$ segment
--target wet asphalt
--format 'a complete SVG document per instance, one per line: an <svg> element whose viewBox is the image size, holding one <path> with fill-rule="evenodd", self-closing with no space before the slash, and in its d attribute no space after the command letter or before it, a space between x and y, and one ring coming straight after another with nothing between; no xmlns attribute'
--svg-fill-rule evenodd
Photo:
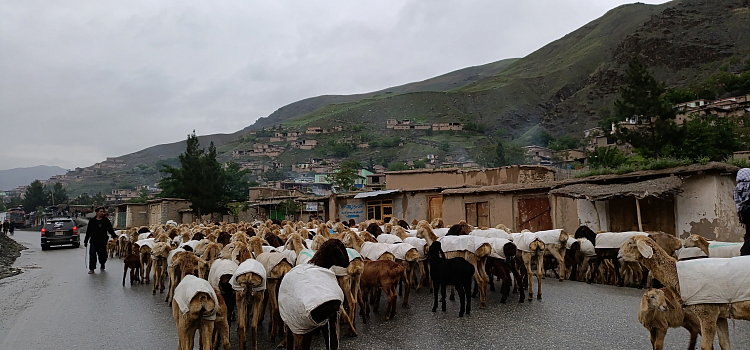
<svg viewBox="0 0 750 350"><path fill-rule="evenodd" d="M448 302L448 312L431 313L432 298L423 290L419 293L412 293L410 310L398 307L395 320L385 321L382 312L371 316L371 321L364 326L358 318L359 337L342 336L341 349L651 349L648 333L637 321L637 311L642 290L547 279L543 280L543 300L518 305L517 295L512 294L507 304L500 304L500 294L488 292L488 309L478 309L478 299L474 299L472 315L459 319L457 302ZM77 349L175 349L177 342L174 320L162 294L151 295L151 285L122 286L122 261L116 258L109 260L106 271L88 275L84 259L86 249L56 248L41 252L38 232L16 231L15 239L28 247L14 265L24 270L23 274L0 280L0 349ZM736 321L734 327L730 320L730 336L733 349L750 349L750 321ZM667 333L665 349L687 349L688 332L680 327ZM261 349L274 349L276 344L269 343L266 327L259 329ZM236 324L231 324L232 349L237 349ZM316 337L313 349L324 349L322 338Z"/></svg>

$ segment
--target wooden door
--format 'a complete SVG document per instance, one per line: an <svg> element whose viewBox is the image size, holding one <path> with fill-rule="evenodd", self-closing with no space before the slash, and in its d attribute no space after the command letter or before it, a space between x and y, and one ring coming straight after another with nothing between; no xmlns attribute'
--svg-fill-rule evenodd
<svg viewBox="0 0 750 350"><path fill-rule="evenodd" d="M550 202L548 197L544 196L545 197L526 197L518 198L517 203L517 209L518 221L517 219L518 230L528 229L533 232L553 229L552 219L550 214L551 210Z"/></svg>
<svg viewBox="0 0 750 350"><path fill-rule="evenodd" d="M437 218L442 218L442 196L433 196L428 198L429 204L429 221L431 222Z"/></svg>
<svg viewBox="0 0 750 350"><path fill-rule="evenodd" d="M489 207L488 202L479 202L481 203L477 203L477 224L474 226L481 227L489 227Z"/></svg>
<svg viewBox="0 0 750 350"><path fill-rule="evenodd" d="M466 221L468 224L473 226L477 226L477 203L466 203L465 205Z"/></svg>

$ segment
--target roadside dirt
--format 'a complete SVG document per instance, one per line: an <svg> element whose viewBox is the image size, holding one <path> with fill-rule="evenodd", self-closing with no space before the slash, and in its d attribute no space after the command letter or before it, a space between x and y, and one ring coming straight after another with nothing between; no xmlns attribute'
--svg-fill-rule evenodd
<svg viewBox="0 0 750 350"><path fill-rule="evenodd" d="M27 249L27 248L17 242L10 237L0 234L0 279L17 275L21 273L21 269L13 268L12 265L19 256L21 251Z"/></svg>

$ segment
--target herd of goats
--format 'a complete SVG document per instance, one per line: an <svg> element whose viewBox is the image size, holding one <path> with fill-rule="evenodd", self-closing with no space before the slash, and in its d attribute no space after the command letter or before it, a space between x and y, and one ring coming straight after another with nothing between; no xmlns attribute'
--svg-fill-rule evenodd
<svg viewBox="0 0 750 350"><path fill-rule="evenodd" d="M536 299L542 299L542 281L549 270L561 281L567 279L596 283L653 287L644 292L638 314L639 321L649 330L653 349L662 349L667 328L684 326L690 333L690 349L694 348L698 335L702 335L701 349L711 349L716 333L722 349L729 349L728 318L750 320L750 303L747 299L707 302L699 297L683 300L680 288L679 272L688 270L687 264L721 259L697 259L721 257L750 272L750 257L738 257L739 245L732 243L710 242L696 234L682 240L663 232L595 232L583 225L572 236L562 229L514 233L502 224L494 228L475 228L463 221L447 228L441 219L406 222L393 219L387 223L371 220L362 223L331 221L325 223L281 221L197 224L168 224L117 231L119 237L108 242L109 255L124 259L123 286L130 268L130 283L153 283L152 293L163 292L168 283L166 301L171 304L178 334L178 349L192 349L196 330L199 334L201 349L229 348L229 322L236 319L240 350L246 346L246 327L250 327L251 349L257 349L257 329L269 308L268 327L272 343L278 335L286 349L309 349L313 330L320 329L328 349L338 349L340 322L349 335L356 336L356 311L359 306L362 322L367 323L371 307L377 312L381 289L387 296L385 320L395 317L398 298L402 295L402 307L408 308L410 289L429 288L434 294L433 313L438 307L438 291L442 296L442 311L446 311L446 286L451 286L451 301L456 291L460 301L459 317L471 314L471 298L479 296L479 308L485 308L488 283L493 292L495 277L501 282L501 302L505 303L512 289L520 295L519 302L533 299L533 274L537 276ZM726 282L716 281L722 271L710 272L704 264L698 267L712 288L742 288L742 282L729 273ZM730 268L713 264L725 272Z"/></svg>

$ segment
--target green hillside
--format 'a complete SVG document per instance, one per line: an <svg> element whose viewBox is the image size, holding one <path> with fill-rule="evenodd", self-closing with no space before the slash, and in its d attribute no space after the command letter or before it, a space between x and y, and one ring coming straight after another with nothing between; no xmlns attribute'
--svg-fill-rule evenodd
<svg viewBox="0 0 750 350"><path fill-rule="evenodd" d="M426 80L359 95L329 95L310 98L289 104L242 130L230 135L209 135L201 138L202 145L207 146L210 139L219 147L221 161L231 160L231 151L251 149L254 142L265 141L247 133L267 128L302 131L310 126L331 127L344 126L344 133L302 136L317 139L321 146L305 151L288 147L277 159L287 165L314 157L330 156L335 144L347 138L375 145L365 149L353 148L346 152L347 157L386 162L412 160L430 154L464 160L477 159L479 147L496 142L499 134L522 143L533 138L532 134L546 130L556 136L569 135L580 137L583 130L597 125L601 107L610 107L617 95L627 63L634 55L647 64L657 78L672 87L683 87L721 71L737 72L750 57L750 0L679 0L660 5L634 4L619 6L597 19L520 59L509 59L459 70ZM148 181L158 179L157 162L172 161L184 148L184 142L154 147L122 157L132 166L140 165ZM387 119L409 119L416 123L455 122L478 125L477 132L468 131L456 132L398 131L385 128ZM393 138L403 141L403 147L392 147Z"/></svg>

